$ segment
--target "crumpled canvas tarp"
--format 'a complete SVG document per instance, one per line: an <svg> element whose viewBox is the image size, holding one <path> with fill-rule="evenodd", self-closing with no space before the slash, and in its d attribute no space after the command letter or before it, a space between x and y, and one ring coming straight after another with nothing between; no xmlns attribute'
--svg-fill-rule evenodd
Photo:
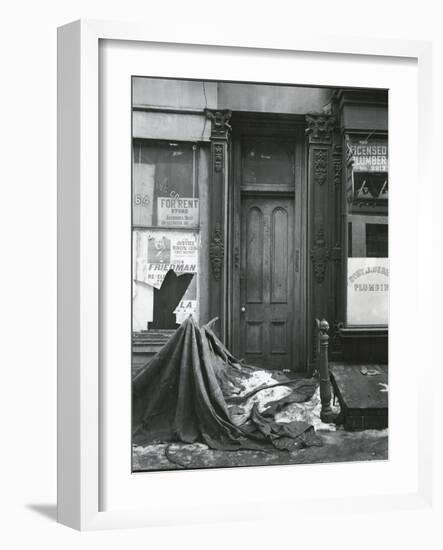
<svg viewBox="0 0 443 550"><path fill-rule="evenodd" d="M244 383L258 369L240 362L226 348L210 328L210 323L200 328L190 316L181 325L166 344L138 374L133 381L133 443L143 445L158 442L178 441L186 443L204 442L211 448L220 450L259 449L268 446L284 449L294 448L295 442L303 446L313 441L313 428L309 423L296 421L283 423L275 422L274 416L286 403L306 401L312 397L318 384L312 379L296 380L284 379L280 382L274 383L270 387L285 385L292 387L290 394L273 402L270 406L260 412L257 401L249 408L243 406L264 388L257 388L245 394ZM240 407L244 414L237 417L231 412Z"/></svg>

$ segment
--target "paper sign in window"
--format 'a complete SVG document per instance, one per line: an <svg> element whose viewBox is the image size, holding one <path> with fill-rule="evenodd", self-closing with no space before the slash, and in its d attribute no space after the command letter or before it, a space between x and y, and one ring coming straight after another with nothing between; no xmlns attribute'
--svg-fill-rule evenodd
<svg viewBox="0 0 443 550"><path fill-rule="evenodd" d="M357 258L348 258L347 281L347 324L351 326L368 325L387 325L389 318L389 258Z"/></svg>

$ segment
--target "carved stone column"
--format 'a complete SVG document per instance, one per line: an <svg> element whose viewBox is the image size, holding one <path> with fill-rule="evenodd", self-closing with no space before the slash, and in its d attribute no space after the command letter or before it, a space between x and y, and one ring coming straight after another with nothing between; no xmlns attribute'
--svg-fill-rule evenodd
<svg viewBox="0 0 443 550"><path fill-rule="evenodd" d="M311 113L306 116L308 145L308 184L309 188L308 240L308 248L310 257L309 284L308 323L312 328L309 361L311 370L314 366L316 345L315 338L315 318L330 318L332 298L331 293L331 258L334 252L332 248L334 211L334 203L331 204L331 191L336 177L333 167L332 142L335 121L335 117L324 113Z"/></svg>
<svg viewBox="0 0 443 550"><path fill-rule="evenodd" d="M226 332L227 291L226 286L227 277L226 262L227 225L226 221L227 213L228 165L228 144L231 127L229 123L231 116L231 110L214 110L206 109L205 114L211 122L211 157L210 180L210 225L209 229L210 241L209 247L210 277L209 285L210 293L209 313L211 317L219 317L219 324L215 326L224 341Z"/></svg>

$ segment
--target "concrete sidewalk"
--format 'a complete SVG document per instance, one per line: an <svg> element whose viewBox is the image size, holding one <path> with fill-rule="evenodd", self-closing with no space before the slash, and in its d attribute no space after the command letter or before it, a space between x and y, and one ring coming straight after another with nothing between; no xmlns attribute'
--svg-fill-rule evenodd
<svg viewBox="0 0 443 550"><path fill-rule="evenodd" d="M133 471L142 471L214 468L246 466L282 465L380 460L388 460L388 430L369 430L358 432L348 432L342 429L336 431L316 430L320 446L314 446L289 452L275 450L251 451L247 450L233 451L221 451L209 449L206 444L186 444L178 443L149 445L145 447L133 447Z"/></svg>

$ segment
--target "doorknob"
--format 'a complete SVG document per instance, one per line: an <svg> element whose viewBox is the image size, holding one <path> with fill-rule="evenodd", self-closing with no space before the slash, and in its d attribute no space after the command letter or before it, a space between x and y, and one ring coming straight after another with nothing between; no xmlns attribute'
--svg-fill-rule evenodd
<svg viewBox="0 0 443 550"><path fill-rule="evenodd" d="M246 307L244 306L241 307L241 312L244 313L246 312Z"/></svg>

